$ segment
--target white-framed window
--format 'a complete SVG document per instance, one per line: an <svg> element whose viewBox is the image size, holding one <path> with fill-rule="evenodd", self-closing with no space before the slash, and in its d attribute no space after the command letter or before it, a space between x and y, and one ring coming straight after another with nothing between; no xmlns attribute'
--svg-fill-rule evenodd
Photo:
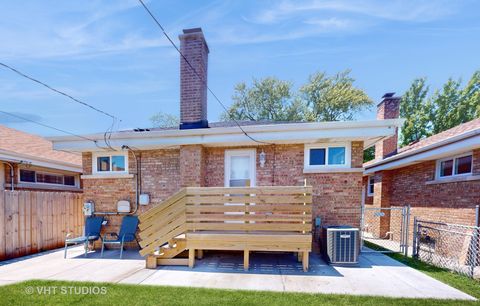
<svg viewBox="0 0 480 306"><path fill-rule="evenodd" d="M22 183L46 184L49 185L59 185L77 187L78 185L77 180L75 175L63 174L47 172L35 170L27 169L19 169L19 182Z"/></svg>
<svg viewBox="0 0 480 306"><path fill-rule="evenodd" d="M350 168L351 164L351 144L348 142L337 143L315 144L305 145L304 160L304 169L342 168Z"/></svg>
<svg viewBox="0 0 480 306"><path fill-rule="evenodd" d="M116 173L121 174L119 173L128 174L128 152L120 152L104 153L100 152L93 154L92 159L92 172L95 174L109 174Z"/></svg>
<svg viewBox="0 0 480 306"><path fill-rule="evenodd" d="M459 155L438 160L436 164L436 178L440 179L461 176L470 175L472 174L473 156L471 152Z"/></svg>
<svg viewBox="0 0 480 306"><path fill-rule="evenodd" d="M373 196L374 194L374 186L375 180L374 182L374 177L373 175L368 177L367 194L369 196Z"/></svg>

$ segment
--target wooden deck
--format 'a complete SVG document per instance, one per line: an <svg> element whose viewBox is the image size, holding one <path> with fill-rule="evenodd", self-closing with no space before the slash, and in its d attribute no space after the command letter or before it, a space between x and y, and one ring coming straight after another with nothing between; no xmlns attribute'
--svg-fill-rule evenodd
<svg viewBox="0 0 480 306"><path fill-rule="evenodd" d="M311 250L312 238L312 187L291 186L267 187L235 187L231 188L217 187L190 187L184 188L157 206L139 216L141 255L146 257L147 267L153 268L160 264L187 264L194 267L196 253L201 257L202 250L233 250L244 251L244 268L249 269L249 252L254 251L286 251L297 252L303 263L304 270L308 270L308 255ZM188 259L174 258L188 249Z"/></svg>

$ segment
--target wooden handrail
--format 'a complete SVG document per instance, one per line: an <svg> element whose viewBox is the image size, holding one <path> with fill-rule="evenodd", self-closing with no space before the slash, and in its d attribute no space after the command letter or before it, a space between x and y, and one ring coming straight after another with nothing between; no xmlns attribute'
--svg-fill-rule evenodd
<svg viewBox="0 0 480 306"><path fill-rule="evenodd" d="M157 247L159 247L177 236L182 234L186 231L185 206L185 187L160 204L144 213L139 216L139 236L141 240L139 243L142 248L139 253L143 256L153 253Z"/></svg>

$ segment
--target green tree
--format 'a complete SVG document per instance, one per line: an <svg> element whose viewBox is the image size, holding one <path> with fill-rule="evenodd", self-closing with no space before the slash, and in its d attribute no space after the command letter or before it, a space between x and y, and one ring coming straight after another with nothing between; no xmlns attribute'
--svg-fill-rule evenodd
<svg viewBox="0 0 480 306"><path fill-rule="evenodd" d="M354 118L355 114L364 109L372 106L373 102L364 91L354 86L354 80L350 75L350 70L346 70L331 76L327 76L325 72L318 72L310 76L308 83L300 88L300 94L307 107L306 121L328 121L351 120Z"/></svg>
<svg viewBox="0 0 480 306"><path fill-rule="evenodd" d="M401 141L401 145L405 145L431 135L436 134L461 124L480 117L480 71L476 71L467 83L462 89L462 80L448 79L441 89L434 92L431 96L427 98L429 88L425 83L425 78L415 79L407 91L403 96L400 109L400 117L407 119L402 128Z"/></svg>
<svg viewBox="0 0 480 306"><path fill-rule="evenodd" d="M150 117L151 124L152 122L153 127L159 127L164 128L171 127L175 127L179 125L179 119L177 116L166 113L160 112L159 112Z"/></svg>
<svg viewBox="0 0 480 306"><path fill-rule="evenodd" d="M461 96L461 100L459 103L457 111L459 120L463 122L466 122L480 117L480 69L474 73L465 87L462 91Z"/></svg>
<svg viewBox="0 0 480 306"><path fill-rule="evenodd" d="M431 118L431 107L430 102L426 100L427 95L429 88L426 84L426 78L418 78L413 81L410 87L402 97L400 108L400 117L406 119L401 129L401 135L400 139L401 145L406 145L412 142L420 140L420 139L429 135L429 122Z"/></svg>
<svg viewBox="0 0 480 306"><path fill-rule="evenodd" d="M291 89L293 85L289 82L280 80L273 77L268 77L260 80L254 79L250 87L243 82L236 85L233 97L233 104L226 112L222 114L222 120L261 120L284 121L302 120L302 105L292 98Z"/></svg>
<svg viewBox="0 0 480 306"><path fill-rule="evenodd" d="M369 148L364 150L363 155L363 162L367 162L372 160L375 159L375 146L373 146Z"/></svg>

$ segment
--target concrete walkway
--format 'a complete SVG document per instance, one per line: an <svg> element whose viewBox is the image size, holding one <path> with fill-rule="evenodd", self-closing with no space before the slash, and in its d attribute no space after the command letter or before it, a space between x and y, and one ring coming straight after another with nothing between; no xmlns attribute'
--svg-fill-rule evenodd
<svg viewBox="0 0 480 306"><path fill-rule="evenodd" d="M297 292L387 296L396 297L453 299L473 300L471 296L429 277L382 254L365 254L361 256L360 265L356 267L333 267L326 264L313 253L310 259L311 264L309 273L303 273L301 265L291 254L278 254L255 253L251 254L251 269L247 272L243 271L243 256L238 253L205 252L205 258L196 261L196 266L193 270L182 266L160 267L156 270L144 269L145 261L134 251L127 251L123 260L118 260L118 251L107 251L104 259L100 258L98 252L91 252L85 259L81 247L69 248L68 258L63 260L63 250L56 250L0 263L0 285L32 279L87 281L138 284L205 287L212 288L281 291Z"/></svg>

